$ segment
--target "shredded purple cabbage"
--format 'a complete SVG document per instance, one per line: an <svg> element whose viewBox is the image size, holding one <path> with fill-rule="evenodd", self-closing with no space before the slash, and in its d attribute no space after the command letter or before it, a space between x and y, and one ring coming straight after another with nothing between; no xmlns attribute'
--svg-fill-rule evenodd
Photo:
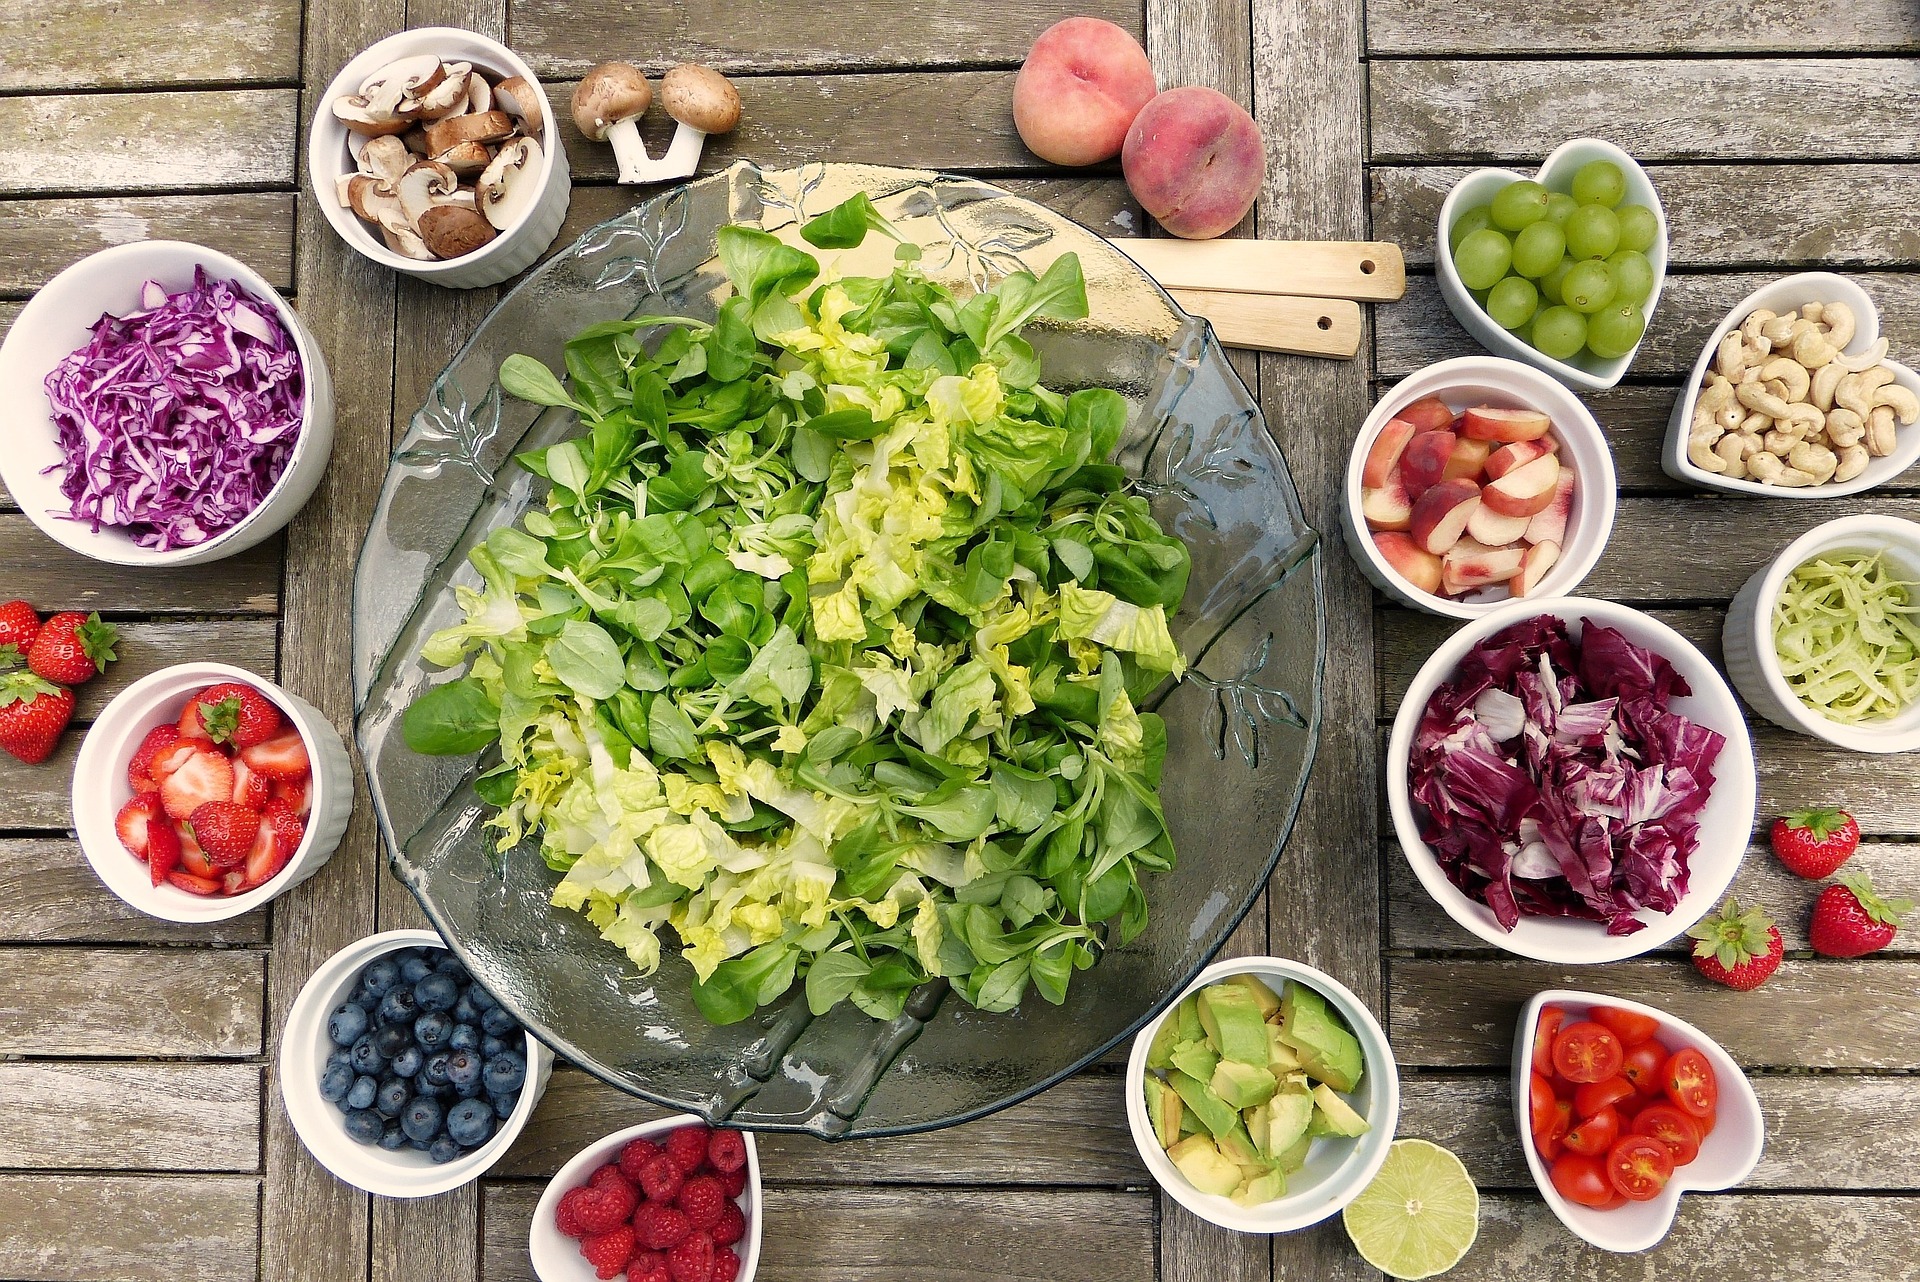
<svg viewBox="0 0 1920 1282"><path fill-rule="evenodd" d="M1690 860L1724 736L1669 709L1673 698L1691 693L1684 679L1664 658L1630 642L1616 630L1586 619L1578 643L1562 621L1543 615L1508 627L1474 649L1429 701L1416 734L1410 765L1412 799L1421 834L1456 888L1491 908L1503 929L1512 930L1522 916L1565 916L1605 922L1610 936L1642 930L1638 908L1670 913L1687 891Z"/></svg>
<svg viewBox="0 0 1920 1282"><path fill-rule="evenodd" d="M87 344L64 358L45 379L65 460L61 491L70 500L69 518L124 529L140 547L159 550L196 545L239 523L262 502L284 471L299 435L305 380L296 346L271 307L234 282L212 280L198 267L192 288L170 295L153 280L142 286L141 309L123 317L101 315Z"/></svg>

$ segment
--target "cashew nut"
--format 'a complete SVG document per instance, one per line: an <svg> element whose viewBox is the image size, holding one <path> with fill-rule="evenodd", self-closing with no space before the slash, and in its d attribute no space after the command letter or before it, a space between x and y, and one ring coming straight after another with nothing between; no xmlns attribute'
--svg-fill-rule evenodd
<svg viewBox="0 0 1920 1282"><path fill-rule="evenodd" d="M1886 358L1889 348L1889 341L1884 337L1880 337L1860 354L1853 356L1840 355L1835 358L1832 364L1848 372L1859 372L1879 364Z"/></svg>
<svg viewBox="0 0 1920 1282"><path fill-rule="evenodd" d="M1866 425L1863 419L1854 411L1843 408L1836 408L1829 411L1825 419L1826 434L1835 447L1842 449L1858 445L1866 433Z"/></svg>
<svg viewBox="0 0 1920 1282"><path fill-rule="evenodd" d="M1863 472L1869 461L1869 453L1863 445L1852 444L1841 447L1838 454L1838 463L1831 479L1836 482L1844 482L1855 478Z"/></svg>
<svg viewBox="0 0 1920 1282"><path fill-rule="evenodd" d="M1776 455L1765 451L1752 455L1746 462L1750 477L1764 484L1774 484L1782 472L1787 469L1784 461Z"/></svg>
<svg viewBox="0 0 1920 1282"><path fill-rule="evenodd" d="M1836 348L1844 349L1852 340L1856 331L1856 319L1850 307L1840 302L1826 303L1817 316L1810 314L1809 318L1823 322L1827 328L1827 340Z"/></svg>
<svg viewBox="0 0 1920 1282"><path fill-rule="evenodd" d="M1837 457L1834 452L1820 445L1804 441L1794 446L1788 457L1791 466L1816 477L1814 484L1822 484L1831 477L1837 466Z"/></svg>
<svg viewBox="0 0 1920 1282"><path fill-rule="evenodd" d="M1894 382L1878 389L1872 402L1875 407L1889 407L1893 409L1902 425L1910 425L1920 418L1920 399L1911 391Z"/></svg>
<svg viewBox="0 0 1920 1282"><path fill-rule="evenodd" d="M1725 473L1728 469L1728 463L1715 452L1714 438L1696 430L1689 438L1688 457L1690 462L1705 471L1716 474Z"/></svg>
<svg viewBox="0 0 1920 1282"><path fill-rule="evenodd" d="M1744 383L1737 386L1735 394L1740 403L1752 411L1764 414L1773 419L1785 418L1787 413L1787 402L1765 390L1763 386L1756 383Z"/></svg>
<svg viewBox="0 0 1920 1282"><path fill-rule="evenodd" d="M1804 436L1817 435L1824 427L1825 416L1813 405L1795 402L1789 405L1785 423L1799 424L1799 433Z"/></svg>
<svg viewBox="0 0 1920 1282"><path fill-rule="evenodd" d="M1770 384L1776 381L1784 385L1782 390L1775 393L1788 402L1801 402L1807 399L1812 375L1807 367L1796 359L1786 356L1776 356L1760 367L1760 376L1764 383Z"/></svg>
<svg viewBox="0 0 1920 1282"><path fill-rule="evenodd" d="M1807 399L1818 408L1824 411L1831 411L1834 407L1834 393L1841 379L1849 372L1843 360L1837 360L1822 367L1811 375L1809 393Z"/></svg>
<svg viewBox="0 0 1920 1282"><path fill-rule="evenodd" d="M1791 353L1794 360L1811 370L1824 366L1840 354L1838 348L1823 335L1809 322L1801 322L1801 327L1796 330L1791 346Z"/></svg>
<svg viewBox="0 0 1920 1282"><path fill-rule="evenodd" d="M1724 463L1725 475L1732 479L1745 479L1747 475L1746 461L1756 450L1752 438L1742 434L1735 433L1723 435L1714 445L1714 452Z"/></svg>
<svg viewBox="0 0 1920 1282"><path fill-rule="evenodd" d="M1719 374L1730 380L1738 380L1747 365L1747 348L1741 336L1735 331L1723 337L1717 351L1715 368Z"/></svg>
<svg viewBox="0 0 1920 1282"><path fill-rule="evenodd" d="M1781 457L1787 457L1793 447L1801 441L1801 434L1788 426L1768 429L1763 437L1766 451Z"/></svg>
<svg viewBox="0 0 1920 1282"><path fill-rule="evenodd" d="M1770 429L1774 422L1773 418L1765 413L1754 411L1746 414L1734 430L1744 433L1757 435Z"/></svg>
<svg viewBox="0 0 1920 1282"><path fill-rule="evenodd" d="M1763 341L1761 330L1763 325L1775 319L1777 314L1769 309L1760 308L1752 312L1740 326L1741 335L1751 344L1757 344Z"/></svg>
<svg viewBox="0 0 1920 1282"><path fill-rule="evenodd" d="M1867 420L1867 430L1865 443L1868 453L1879 458L1892 454L1896 443L1896 434L1894 412L1890 406L1876 406L1871 410Z"/></svg>
<svg viewBox="0 0 1920 1282"><path fill-rule="evenodd" d="M1894 371L1884 365L1842 378L1836 389L1835 398L1837 404L1852 410L1864 418L1868 416L1873 406L1875 397L1881 389L1894 382Z"/></svg>
<svg viewBox="0 0 1920 1282"><path fill-rule="evenodd" d="M1824 304L1818 301L1813 301L1803 305L1800 309L1800 314L1804 319L1816 322L1823 321Z"/></svg>

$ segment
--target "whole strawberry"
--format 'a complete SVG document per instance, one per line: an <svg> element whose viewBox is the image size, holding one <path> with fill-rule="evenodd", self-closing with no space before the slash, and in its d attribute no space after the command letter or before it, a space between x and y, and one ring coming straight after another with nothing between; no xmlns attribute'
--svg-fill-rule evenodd
<svg viewBox="0 0 1920 1282"><path fill-rule="evenodd" d="M1778 969L1783 955L1783 943L1777 927L1759 906L1742 911L1730 895L1718 913L1708 916L1686 932L1693 939L1692 960L1697 971L1710 980L1741 991L1749 991L1761 985Z"/></svg>
<svg viewBox="0 0 1920 1282"><path fill-rule="evenodd" d="M52 754L61 734L71 720L75 704L74 692L27 671L13 671L0 676L0 748L27 764L40 764Z"/></svg>
<svg viewBox="0 0 1920 1282"><path fill-rule="evenodd" d="M41 620L29 602L15 598L0 605L0 668L16 666L24 661L41 627Z"/></svg>
<svg viewBox="0 0 1920 1282"><path fill-rule="evenodd" d="M51 682L68 685L82 684L104 670L107 664L117 658L113 648L118 638L116 626L101 621L97 613L83 615L77 612L62 612L45 621L27 653L29 669Z"/></svg>
<svg viewBox="0 0 1920 1282"><path fill-rule="evenodd" d="M1817 954L1838 958L1859 957L1881 949L1895 938L1897 924L1915 906L1910 899L1884 899L1875 893L1870 880L1864 873L1842 877L1839 884L1826 887L1815 902L1809 932L1810 945Z"/></svg>
<svg viewBox="0 0 1920 1282"><path fill-rule="evenodd" d="M1858 824L1848 812L1836 808L1816 808L1789 813L1773 822L1770 833L1772 847L1780 860L1788 869L1804 879L1822 879L1832 875L1859 847L1860 835Z"/></svg>
<svg viewBox="0 0 1920 1282"><path fill-rule="evenodd" d="M236 750L267 742L280 732L284 723L279 708L258 691L240 683L222 683L204 689L190 699L177 727L181 736L213 740L217 743L231 743Z"/></svg>
<svg viewBox="0 0 1920 1282"><path fill-rule="evenodd" d="M262 823L261 813L230 801L211 801L200 805L191 812L188 822L194 837L214 866L223 870L237 867L246 862L252 851Z"/></svg>

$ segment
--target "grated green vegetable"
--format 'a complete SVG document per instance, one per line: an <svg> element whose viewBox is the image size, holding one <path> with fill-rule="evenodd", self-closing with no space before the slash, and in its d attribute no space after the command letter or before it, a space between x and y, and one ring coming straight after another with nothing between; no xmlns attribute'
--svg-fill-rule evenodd
<svg viewBox="0 0 1920 1282"><path fill-rule="evenodd" d="M1844 553L1805 562L1786 578L1773 613L1773 635L1780 667L1791 690L1809 707L1837 723L1855 725L1891 717L1907 707L1920 693L1920 609L1910 590L1920 585L1897 577L1882 554Z"/></svg>

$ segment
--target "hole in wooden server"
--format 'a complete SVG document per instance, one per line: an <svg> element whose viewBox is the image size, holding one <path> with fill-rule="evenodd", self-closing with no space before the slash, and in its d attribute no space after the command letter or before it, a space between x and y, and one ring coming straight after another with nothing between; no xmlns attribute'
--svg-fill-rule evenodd
<svg viewBox="0 0 1920 1282"><path fill-rule="evenodd" d="M1318 328L1324 331L1330 330L1332 323L1331 317L1325 316L1321 316L1317 322Z"/></svg>
<svg viewBox="0 0 1920 1282"><path fill-rule="evenodd" d="M1363 274L1372 274L1376 269L1376 265L1373 260L1363 260L1360 264L1360 269Z"/></svg>

